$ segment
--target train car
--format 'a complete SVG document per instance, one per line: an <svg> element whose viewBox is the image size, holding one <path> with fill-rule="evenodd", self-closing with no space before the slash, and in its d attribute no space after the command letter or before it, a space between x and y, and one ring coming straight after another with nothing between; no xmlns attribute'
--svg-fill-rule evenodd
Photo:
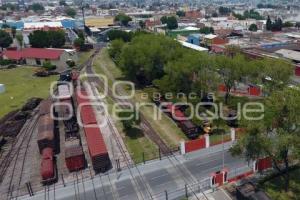
<svg viewBox="0 0 300 200"><path fill-rule="evenodd" d="M41 183L45 185L54 183L56 182L58 177L57 176L56 161L54 155L53 149L48 147L46 148L44 148L42 152L42 158L40 172L42 179Z"/></svg>
<svg viewBox="0 0 300 200"><path fill-rule="evenodd" d="M42 116L48 114L52 113L51 112L51 110L52 100L50 99L45 99L47 100L43 100L40 104L39 109L39 115Z"/></svg>
<svg viewBox="0 0 300 200"><path fill-rule="evenodd" d="M50 115L49 114L40 117L38 127L38 139L37 141L40 153L42 153L43 149L47 148L48 147L52 148L54 151L56 146L54 128L54 122Z"/></svg>
<svg viewBox="0 0 300 200"><path fill-rule="evenodd" d="M80 141L78 138L68 138L65 143L65 159L66 165L67 167L70 172L75 171L77 171L83 169L85 166L85 159L83 150L81 146Z"/></svg>
<svg viewBox="0 0 300 200"><path fill-rule="evenodd" d="M101 132L99 128L97 127L84 127L85 134L87 143L93 166L94 170L97 172L104 172L109 169L111 165L109 155Z"/></svg>
<svg viewBox="0 0 300 200"><path fill-rule="evenodd" d="M57 98L60 100L72 99L70 98L72 97L70 89L68 84L61 84L57 86L58 88L58 94Z"/></svg>
<svg viewBox="0 0 300 200"><path fill-rule="evenodd" d="M187 120L183 121L180 121L178 124L178 125L186 135L189 139L194 139L198 137L199 135L199 131L200 133L199 127L195 125L195 124L190 121L192 120Z"/></svg>

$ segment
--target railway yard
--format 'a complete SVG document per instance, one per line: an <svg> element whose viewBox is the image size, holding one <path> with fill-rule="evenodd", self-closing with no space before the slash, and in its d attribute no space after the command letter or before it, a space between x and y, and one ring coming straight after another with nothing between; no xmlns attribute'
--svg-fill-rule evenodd
<svg viewBox="0 0 300 200"><path fill-rule="evenodd" d="M6 143L2 148L0 162L1 173L0 178L1 183L0 188L1 194L1 199L13 199L25 195L32 195L38 191L46 191L73 181L84 180L98 173L118 171L126 168L131 173L139 168L134 169L135 165L118 130L115 126L114 120L102 105L105 105L105 100L99 98L98 86L104 85L99 78L88 78L87 82L77 83L78 74L73 73L61 75L60 80L62 83L58 82L55 92L57 97L44 100L33 111L30 118L28 118L20 132L15 139ZM156 144L160 150L161 155L171 155L175 151L172 151L154 130L151 125L141 113L141 128L148 138ZM82 64L82 71L88 74L93 74L92 64L94 56L101 51L99 47L95 52L86 62ZM77 89L73 95L70 91L70 84L75 87L80 87L80 95ZM134 103L132 101L113 98L114 101L121 103ZM88 105L80 107L79 115L76 116L75 111L80 103ZM117 91L120 95L125 93L122 88L117 88ZM109 87L108 96L113 97L111 89ZM78 119L86 128L80 128ZM106 124L103 126L93 127L93 125ZM52 120L51 115L52 113L56 118ZM69 81L68 85L64 83L65 81ZM97 84L87 84L88 82Z"/></svg>
<svg viewBox="0 0 300 200"><path fill-rule="evenodd" d="M99 45L86 61L82 63L78 70L68 70L61 74L53 90L54 94L41 102L31 113L21 130L14 140L7 142L2 148L0 160L0 184L1 199L14 199L32 196L38 199L42 196L46 199L55 199L56 191L73 187L76 199L98 199L95 189L101 187L104 193L103 198L110 199L116 195L121 199L123 195L128 199L153 199L156 194L160 200L165 198L163 188L173 188L182 190L182 186L193 195L197 196L196 192L203 193L202 189L207 189L211 186L208 174L223 169L226 165L244 172L250 169L246 162L240 159L231 157L228 152L222 154L222 145L217 146L205 152L206 158L198 165L198 157L190 161L181 155L179 145L181 138L187 141L197 138L202 130L191 121L186 119L184 112L185 108L167 102L162 98L154 101L157 111L161 107L160 111L171 125L172 129L177 131L175 138L177 144L169 143L162 133L167 131L157 128L157 124L152 122L146 112L139 111L140 122L137 126L142 132L145 138L151 142L157 150L157 156L153 157L169 168L160 167L155 161L151 162L147 161L148 165L138 165L131 152L121 129L107 107L109 100L115 102L122 109L126 109L128 105L134 105L136 99L123 99L115 96L110 85L107 89L107 98L100 98L103 89L105 84L101 78L95 76L94 65L95 59L104 46ZM127 96L127 91L119 85L113 89L120 96ZM115 82L115 78L106 67L101 66L111 82ZM93 197L86 198L81 195L90 194L92 187L94 191ZM200 173L196 168L201 165L204 171L199 176L194 174ZM229 160L228 164L222 163L221 156ZM166 187L157 187L166 181ZM209 158L209 153L215 156L213 160ZM230 148L231 143L226 145L226 149ZM94 177L99 177L99 180L94 181ZM146 161L144 157L139 163ZM198 184L199 189L193 188ZM237 175L236 171L230 175ZM164 176L172 177L165 179ZM182 138L178 133L183 134ZM170 185L173 180L174 184ZM100 180L100 184L96 183Z"/></svg>

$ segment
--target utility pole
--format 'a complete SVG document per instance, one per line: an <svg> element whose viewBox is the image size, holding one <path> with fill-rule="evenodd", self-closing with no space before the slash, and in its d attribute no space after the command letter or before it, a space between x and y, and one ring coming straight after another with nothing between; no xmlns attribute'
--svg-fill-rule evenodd
<svg viewBox="0 0 300 200"><path fill-rule="evenodd" d="M84 0L82 0L81 5L82 15L84 28L86 24L85 23L85 12L84 8L85 10Z"/></svg>

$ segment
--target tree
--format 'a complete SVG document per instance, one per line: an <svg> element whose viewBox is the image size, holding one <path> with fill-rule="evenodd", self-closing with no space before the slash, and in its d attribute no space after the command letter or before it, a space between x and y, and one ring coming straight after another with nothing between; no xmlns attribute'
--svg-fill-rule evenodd
<svg viewBox="0 0 300 200"><path fill-rule="evenodd" d="M151 84L153 80L161 78L164 74L164 68L169 61L172 60L178 59L182 54L183 49L179 43L170 38L165 37L165 36L149 34L141 34L134 37L132 41L123 47L120 55L119 64L120 69L124 72L125 77L141 86L143 86Z"/></svg>
<svg viewBox="0 0 300 200"><path fill-rule="evenodd" d="M11 29L11 32L14 39L16 35L16 27L14 25Z"/></svg>
<svg viewBox="0 0 300 200"><path fill-rule="evenodd" d="M75 67L76 64L75 61L74 61L70 59L66 61L66 65L67 64L69 68L71 68Z"/></svg>
<svg viewBox="0 0 300 200"><path fill-rule="evenodd" d="M46 31L41 30L37 30L29 34L29 42L31 46L37 48L41 48L50 47L50 44L48 35Z"/></svg>
<svg viewBox="0 0 300 200"><path fill-rule="evenodd" d="M256 66L260 69L260 73L259 77L263 82L265 92L267 92L270 94L275 91L278 90L282 89L288 85L291 77L293 73L293 64L285 60L280 59L264 58L265 59L257 60L256 62Z"/></svg>
<svg viewBox="0 0 300 200"><path fill-rule="evenodd" d="M65 32L63 30L53 31L49 30L51 31L48 31L48 35L50 46L53 48L60 48L65 45L66 40L65 37Z"/></svg>
<svg viewBox="0 0 300 200"><path fill-rule="evenodd" d="M288 21L287 21L283 23L283 27L290 28L288 27L293 27L294 26L292 22Z"/></svg>
<svg viewBox="0 0 300 200"><path fill-rule="evenodd" d="M296 22L295 27L299 29L300 27L300 22Z"/></svg>
<svg viewBox="0 0 300 200"><path fill-rule="evenodd" d="M3 30L0 30L0 46L2 49L3 51L3 48L7 48L8 47L12 44L13 40L9 34Z"/></svg>
<svg viewBox="0 0 300 200"><path fill-rule="evenodd" d="M11 27L6 23L5 22L2 26L2 29L6 29Z"/></svg>
<svg viewBox="0 0 300 200"><path fill-rule="evenodd" d="M49 71L57 69L56 68L55 64L54 66L50 61L45 61L43 64L43 68L44 68Z"/></svg>
<svg viewBox="0 0 300 200"><path fill-rule="evenodd" d="M266 28L269 32L270 31L272 30L272 22L270 18L270 16L267 17Z"/></svg>
<svg viewBox="0 0 300 200"><path fill-rule="evenodd" d="M139 125L140 123L140 119L137 119L137 112L135 111L124 110L126 109L122 110L124 111L119 112L119 118L120 118L123 125L124 130L128 133L130 133L130 131L133 127L135 125Z"/></svg>
<svg viewBox="0 0 300 200"><path fill-rule="evenodd" d="M30 8L28 9L32 10L37 13L39 12L43 12L45 9L43 5L39 3L34 3L28 7Z"/></svg>
<svg viewBox="0 0 300 200"><path fill-rule="evenodd" d="M123 46L125 45L125 42L124 41L120 39L116 39L111 42L110 47L108 50L109 55L110 55L115 62L118 62L119 61Z"/></svg>
<svg viewBox="0 0 300 200"><path fill-rule="evenodd" d="M249 27L249 31L256 32L258 29L257 25L255 24L251 24Z"/></svg>
<svg viewBox="0 0 300 200"><path fill-rule="evenodd" d="M172 17L168 17L167 24L167 28L171 30L176 29L178 28L178 24L177 20L175 16L170 16Z"/></svg>
<svg viewBox="0 0 300 200"><path fill-rule="evenodd" d="M160 18L161 23L163 24L167 24L168 18L167 16L164 16Z"/></svg>
<svg viewBox="0 0 300 200"><path fill-rule="evenodd" d="M78 38L74 40L74 46L79 49L82 50L84 47L84 43L85 43L84 39L80 38Z"/></svg>
<svg viewBox="0 0 300 200"><path fill-rule="evenodd" d="M17 40L19 45L21 48L22 50L23 44L23 35L21 33L16 35L16 40Z"/></svg>
<svg viewBox="0 0 300 200"><path fill-rule="evenodd" d="M29 37L29 41L32 47L39 48L51 47L56 48L61 48L65 43L65 32L62 30L54 31L52 30L48 31L38 30L31 33L30 33Z"/></svg>
<svg viewBox="0 0 300 200"><path fill-rule="evenodd" d="M236 56L232 57L222 56L218 56L216 60L217 69L219 72L222 78L224 84L226 88L225 101L226 104L230 103L229 102L230 94L231 89L235 86L235 81L239 81L242 77L247 76L247 72L251 69L251 66L249 66L249 62L246 61L244 56L240 55L242 54L237 54Z"/></svg>
<svg viewBox="0 0 300 200"><path fill-rule="evenodd" d="M219 14L222 15L227 15L231 13L231 9L227 7L220 6L219 9Z"/></svg>
<svg viewBox="0 0 300 200"><path fill-rule="evenodd" d="M64 0L60 0L59 3L60 6L67 6L66 1Z"/></svg>
<svg viewBox="0 0 300 200"><path fill-rule="evenodd" d="M185 17L185 12L181 10L180 10L176 12L176 15L179 17Z"/></svg>
<svg viewBox="0 0 300 200"><path fill-rule="evenodd" d="M127 42L131 41L131 40L133 36L134 35L130 32L128 32L120 30L112 30L107 33L107 37L108 37L110 41L112 41L116 39L121 39L125 42Z"/></svg>
<svg viewBox="0 0 300 200"><path fill-rule="evenodd" d="M215 33L214 32L214 31L213 27L204 27L200 29L200 33L205 34Z"/></svg>
<svg viewBox="0 0 300 200"><path fill-rule="evenodd" d="M77 13L76 10L70 7L66 7L65 10L65 14L70 17L74 18L75 17Z"/></svg>
<svg viewBox="0 0 300 200"><path fill-rule="evenodd" d="M286 88L282 90L278 90L264 100L264 105L265 115L263 120L257 121L247 121L247 129L246 133L231 150L233 155L244 155L247 160L256 160L260 158L268 157L272 160L275 170L284 177L285 185L285 191L288 191L289 187L289 169L294 158L299 155L300 147L298 142L300 141L300 117L297 113L300 108L300 91L290 88Z"/></svg>
<svg viewBox="0 0 300 200"><path fill-rule="evenodd" d="M273 24L272 25L272 30L275 31L281 31L283 26L283 22L282 22L281 18L277 18Z"/></svg>
<svg viewBox="0 0 300 200"><path fill-rule="evenodd" d="M123 13L118 14L116 17L115 15L114 21L119 22L124 26L128 26L129 22L132 21L132 18Z"/></svg>
<svg viewBox="0 0 300 200"><path fill-rule="evenodd" d="M146 25L145 21L140 20L139 23L139 25L141 29L145 29Z"/></svg>

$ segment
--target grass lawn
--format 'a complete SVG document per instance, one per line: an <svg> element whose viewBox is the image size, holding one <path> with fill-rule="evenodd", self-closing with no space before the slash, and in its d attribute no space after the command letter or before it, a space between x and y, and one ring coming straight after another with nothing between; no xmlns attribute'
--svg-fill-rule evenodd
<svg viewBox="0 0 300 200"><path fill-rule="evenodd" d="M176 148L181 140L185 140L187 139L183 132L178 128L174 122L163 113L161 119L157 121L154 117L154 108L158 112L160 112L156 106L142 106L140 110L145 116L150 123L154 126L152 126L155 130L165 142L167 144L172 148ZM104 69L99 66L105 66L110 72L114 77L116 79L122 79L122 72L116 67L114 63L109 56L107 49L103 49L98 57L94 63L94 69L96 73L102 74L106 74ZM147 99L142 98L142 94L151 94L152 88L147 88L142 90L136 90L135 93L134 100L139 103L151 103L151 98L145 98ZM107 76L109 86L113 85L112 84L112 80Z"/></svg>
<svg viewBox="0 0 300 200"><path fill-rule="evenodd" d="M23 66L17 68L5 70L0 70L0 83L4 84L6 88L5 93L0 94L0 117L2 117L6 114L13 110L20 108L29 98L33 97L37 97L46 98L49 94L50 83L57 80L57 76L45 77L37 77L33 76L34 70L38 68L34 67L27 67Z"/></svg>
<svg viewBox="0 0 300 200"><path fill-rule="evenodd" d="M126 146L131 156L131 157L136 164L139 163L143 162L143 152L144 154L144 158L147 162L147 160L151 160L159 157L158 153L158 149L156 145L141 132L138 128L133 128L128 134L124 131L122 122L117 120L118 119L114 119L116 127L121 135ZM108 111L111 115L112 113L112 109L113 103L114 103L112 99L108 97L106 99L108 107Z"/></svg>
<svg viewBox="0 0 300 200"><path fill-rule="evenodd" d="M80 65L87 61L90 56L94 53L94 50L89 50L91 51L83 52L79 52L78 55L78 60L77 65Z"/></svg>
<svg viewBox="0 0 300 200"><path fill-rule="evenodd" d="M290 172L290 188L289 192L285 192L284 189L284 182L283 178L279 177L277 177L269 181L265 182L262 186L262 187L266 193L270 196L272 200L299 200L300 198L300 170L299 168Z"/></svg>

